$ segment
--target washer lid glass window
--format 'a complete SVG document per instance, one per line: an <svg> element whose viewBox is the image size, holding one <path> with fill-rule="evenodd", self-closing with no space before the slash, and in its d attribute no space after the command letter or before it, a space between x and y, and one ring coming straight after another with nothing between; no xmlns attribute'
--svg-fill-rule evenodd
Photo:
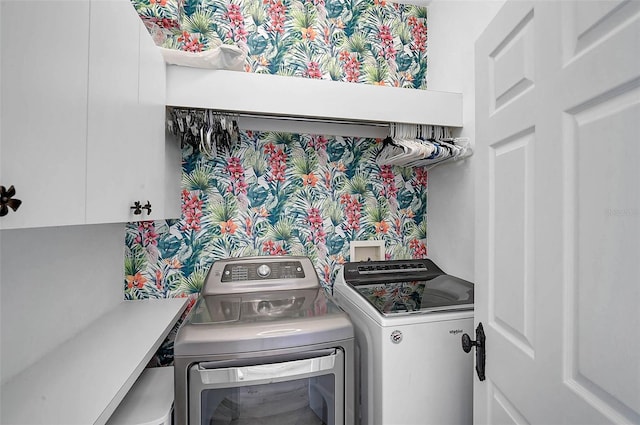
<svg viewBox="0 0 640 425"><path fill-rule="evenodd" d="M441 275L432 279L416 281L407 281L384 283L369 283L363 282L351 284L357 292L361 295L380 312L385 315L404 314L422 312L473 309L474 297L474 288L472 283L449 275Z"/></svg>

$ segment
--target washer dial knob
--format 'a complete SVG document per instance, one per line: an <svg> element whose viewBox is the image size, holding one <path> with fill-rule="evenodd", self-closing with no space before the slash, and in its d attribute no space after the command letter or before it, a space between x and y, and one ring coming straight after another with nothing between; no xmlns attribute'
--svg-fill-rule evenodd
<svg viewBox="0 0 640 425"><path fill-rule="evenodd" d="M265 264L261 264L257 269L257 273L259 276L264 278L265 277L269 276L271 272L271 270L269 266Z"/></svg>

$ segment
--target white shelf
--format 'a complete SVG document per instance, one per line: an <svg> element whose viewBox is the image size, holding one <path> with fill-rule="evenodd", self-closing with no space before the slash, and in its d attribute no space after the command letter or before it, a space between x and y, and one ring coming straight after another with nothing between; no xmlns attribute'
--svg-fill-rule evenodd
<svg viewBox="0 0 640 425"><path fill-rule="evenodd" d="M116 307L88 326L74 337L2 386L2 417L0 422L4 424L22 424L73 425L105 424L132 386L186 307L186 299L164 299L156 300L123 301Z"/></svg>
<svg viewBox="0 0 640 425"><path fill-rule="evenodd" d="M356 121L360 122L424 124L457 127L462 127L462 94L351 83L224 70L210 70L171 65L167 65L167 95L166 102L169 106L201 108L262 115Z"/></svg>

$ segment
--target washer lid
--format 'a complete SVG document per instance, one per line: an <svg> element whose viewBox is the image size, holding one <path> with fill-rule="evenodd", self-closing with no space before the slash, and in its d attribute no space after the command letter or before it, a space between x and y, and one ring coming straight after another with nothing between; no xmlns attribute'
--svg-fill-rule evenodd
<svg viewBox="0 0 640 425"><path fill-rule="evenodd" d="M326 296L323 288L206 296L200 297L179 330L174 343L175 356L187 356L228 354L278 349L337 341L353 338L353 327L346 313Z"/></svg>
<svg viewBox="0 0 640 425"><path fill-rule="evenodd" d="M473 309L474 299L474 287L472 283L456 277L444 274L428 280L403 281L390 283L371 283L361 282L348 284L358 293L384 315L408 314L418 312L444 311Z"/></svg>

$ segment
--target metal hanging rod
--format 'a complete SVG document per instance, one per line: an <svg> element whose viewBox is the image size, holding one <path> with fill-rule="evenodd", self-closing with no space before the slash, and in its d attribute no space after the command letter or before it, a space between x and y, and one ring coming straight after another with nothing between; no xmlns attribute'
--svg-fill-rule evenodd
<svg viewBox="0 0 640 425"><path fill-rule="evenodd" d="M167 106L168 111L188 112L196 115L208 113L213 113L217 115L225 115L237 121L240 129L249 130L296 133L301 134L319 134L339 136L371 138L383 138L394 134L394 129L401 127L410 128L443 127L439 125L375 121L371 120L353 120L347 119L260 113L207 108ZM450 132L453 128L446 127Z"/></svg>
<svg viewBox="0 0 640 425"><path fill-rule="evenodd" d="M226 114L241 118L246 118L266 120L291 121L294 122L310 123L333 124L344 125L365 126L389 128L389 122L358 120L351 120L335 118L310 117L306 116L299 116L272 114L265 114L226 110L212 109L168 106L167 108L178 110L191 111L211 111L218 114Z"/></svg>

